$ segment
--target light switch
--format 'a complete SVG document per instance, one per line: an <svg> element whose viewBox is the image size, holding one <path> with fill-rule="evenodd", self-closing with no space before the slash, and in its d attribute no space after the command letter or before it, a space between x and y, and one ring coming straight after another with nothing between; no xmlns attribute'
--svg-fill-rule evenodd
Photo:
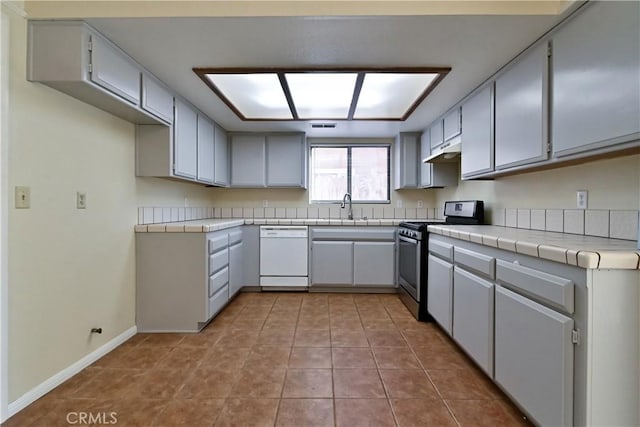
<svg viewBox="0 0 640 427"><path fill-rule="evenodd" d="M587 209L588 201L588 191L586 190L578 190L577 193L577 208L580 209Z"/></svg>
<svg viewBox="0 0 640 427"><path fill-rule="evenodd" d="M78 192L77 193L77 209L85 209L87 208L86 193Z"/></svg>
<svg viewBox="0 0 640 427"><path fill-rule="evenodd" d="M15 186L15 209L30 209L30 187L26 186Z"/></svg>

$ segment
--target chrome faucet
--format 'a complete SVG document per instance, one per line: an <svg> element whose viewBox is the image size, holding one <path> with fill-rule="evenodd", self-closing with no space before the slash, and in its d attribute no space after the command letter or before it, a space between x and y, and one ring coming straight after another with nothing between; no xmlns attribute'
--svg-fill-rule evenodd
<svg viewBox="0 0 640 427"><path fill-rule="evenodd" d="M347 198L348 200L349 205L348 212L348 218L349 220L353 220L352 201L351 194L347 192L343 197L343 198L340 208L345 208Z"/></svg>

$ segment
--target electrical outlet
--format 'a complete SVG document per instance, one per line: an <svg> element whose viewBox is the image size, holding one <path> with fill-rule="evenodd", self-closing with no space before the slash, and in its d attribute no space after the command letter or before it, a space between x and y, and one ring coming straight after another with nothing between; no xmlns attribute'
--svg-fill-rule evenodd
<svg viewBox="0 0 640 427"><path fill-rule="evenodd" d="M424 206L424 202L422 200L418 200L420 201L417 201L417 208L423 208Z"/></svg>
<svg viewBox="0 0 640 427"><path fill-rule="evenodd" d="M269 201L265 199L265 200L262 201L262 206L263 208L267 208L269 204L268 202Z"/></svg>
<svg viewBox="0 0 640 427"><path fill-rule="evenodd" d="M79 192L78 191L76 195L77 209L87 209L86 193Z"/></svg>
<svg viewBox="0 0 640 427"><path fill-rule="evenodd" d="M577 208L580 209L587 209L588 203L588 191L586 190L578 190L576 194L577 194Z"/></svg>
<svg viewBox="0 0 640 427"><path fill-rule="evenodd" d="M30 209L30 187L26 186L15 186L15 209Z"/></svg>

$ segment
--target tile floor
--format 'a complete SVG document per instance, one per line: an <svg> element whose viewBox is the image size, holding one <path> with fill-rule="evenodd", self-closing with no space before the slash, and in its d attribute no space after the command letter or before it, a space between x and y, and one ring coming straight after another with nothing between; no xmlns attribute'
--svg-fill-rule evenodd
<svg viewBox="0 0 640 427"><path fill-rule="evenodd" d="M84 412L85 421L123 426L377 426L520 426L529 424L509 401L456 347L436 325L415 321L395 295L350 294L242 293L199 334L139 334L9 420L5 426L51 426L79 424Z"/></svg>

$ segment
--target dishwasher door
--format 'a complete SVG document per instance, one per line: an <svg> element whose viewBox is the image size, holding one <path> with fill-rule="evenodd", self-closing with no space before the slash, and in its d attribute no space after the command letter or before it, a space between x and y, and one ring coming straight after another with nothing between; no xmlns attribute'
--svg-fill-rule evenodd
<svg viewBox="0 0 640 427"><path fill-rule="evenodd" d="M260 230L260 276L265 276L288 277L308 277L308 230L306 226L262 226Z"/></svg>

